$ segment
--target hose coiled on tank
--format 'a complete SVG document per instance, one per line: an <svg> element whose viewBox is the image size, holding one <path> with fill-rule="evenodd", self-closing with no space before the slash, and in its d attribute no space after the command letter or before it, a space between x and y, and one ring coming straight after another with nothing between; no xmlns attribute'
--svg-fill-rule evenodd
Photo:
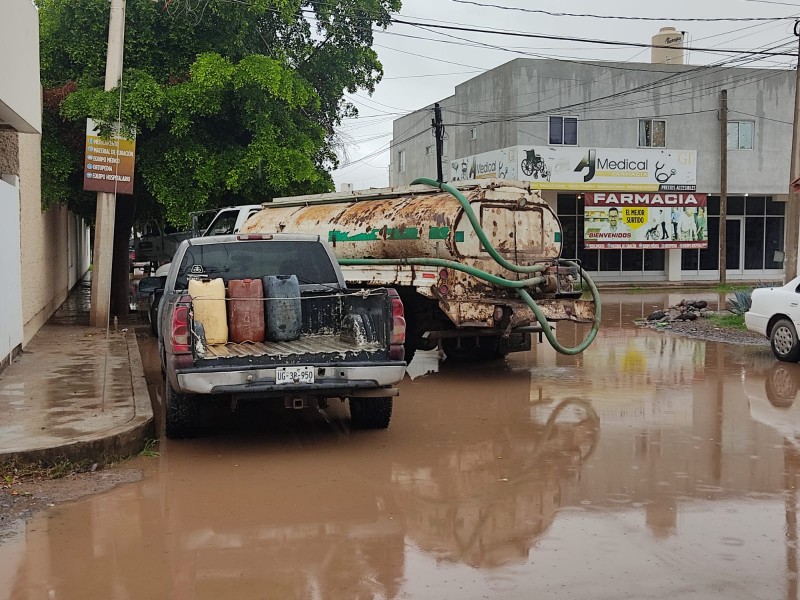
<svg viewBox="0 0 800 600"><path fill-rule="evenodd" d="M601 304L598 290L592 280L580 265L572 261L558 259L558 264L576 268L589 287L595 306L595 315L591 329L585 339L575 347L568 348L559 343L543 312L525 288L541 284L545 281L545 277L532 277L521 280L510 280L451 260L419 257L419 258L383 259L338 259L341 265L392 265L396 266L411 265L442 267L460 271L498 286L516 289L517 293L533 312L551 346L561 354L574 355L583 352L594 340L599 329L601 317ZM483 246L500 266L512 272L533 274L542 272L546 267L541 264L524 266L515 264L507 260L493 247L481 226L469 202L458 189L448 184L428 178L417 178L412 184L426 184L447 192L458 200L475 232Z"/></svg>

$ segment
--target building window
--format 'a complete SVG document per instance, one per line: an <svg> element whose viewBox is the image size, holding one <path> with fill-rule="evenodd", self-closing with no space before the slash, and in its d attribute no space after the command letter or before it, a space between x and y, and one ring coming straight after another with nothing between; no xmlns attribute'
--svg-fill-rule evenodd
<svg viewBox="0 0 800 600"><path fill-rule="evenodd" d="M639 119L639 147L666 147L666 121L654 119Z"/></svg>
<svg viewBox="0 0 800 600"><path fill-rule="evenodd" d="M577 145L577 117L550 116L549 119L549 143L555 145Z"/></svg>
<svg viewBox="0 0 800 600"><path fill-rule="evenodd" d="M753 149L754 126L754 122L750 121L730 121L727 125L727 149L731 150L744 149L749 150Z"/></svg>
<svg viewBox="0 0 800 600"><path fill-rule="evenodd" d="M406 170L406 150L401 150L398 154L398 172L403 174Z"/></svg>
<svg viewBox="0 0 800 600"><path fill-rule="evenodd" d="M470 128L470 139L472 140L476 140L478 136L477 132L477 128L473 127L474 128Z"/></svg>
<svg viewBox="0 0 800 600"><path fill-rule="evenodd" d="M426 156L430 156L434 154L434 146L432 145L428 145L427 147L426 145L425 152Z"/></svg>

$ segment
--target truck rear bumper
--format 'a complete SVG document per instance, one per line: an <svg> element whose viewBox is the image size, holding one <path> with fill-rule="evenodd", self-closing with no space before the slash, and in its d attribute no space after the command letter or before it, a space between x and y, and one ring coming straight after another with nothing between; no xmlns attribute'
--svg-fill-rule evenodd
<svg viewBox="0 0 800 600"><path fill-rule="evenodd" d="M178 386L181 392L199 394L266 394L278 396L284 394L300 392L311 395L328 395L333 396L351 389L364 389L390 386L402 380L405 374L406 364L394 362L380 365L360 366L315 365L315 383L276 384L276 368L225 370L210 368L206 370L198 369L176 373Z"/></svg>

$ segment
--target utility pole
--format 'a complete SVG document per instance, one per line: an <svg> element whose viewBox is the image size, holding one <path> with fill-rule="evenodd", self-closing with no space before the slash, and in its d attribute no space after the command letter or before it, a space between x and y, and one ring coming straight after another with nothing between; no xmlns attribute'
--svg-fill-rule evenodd
<svg viewBox="0 0 800 600"><path fill-rule="evenodd" d="M92 326L105 328L109 323L110 307L111 276L113 255L116 193L97 192L95 234L93 256L90 320ZM109 91L119 86L122 73L125 19L125 0L110 0L110 16L107 49L107 57L104 90Z"/></svg>
<svg viewBox="0 0 800 600"><path fill-rule="evenodd" d="M798 275L798 243L800 223L800 190L798 190L798 178L800 178L800 133L798 129L800 123L800 21L795 21L794 32L798 39L798 63L796 67L796 82L793 126L792 149L790 168L790 179L789 194L785 213L786 225L786 230L784 248L784 284L793 279Z"/></svg>
<svg viewBox="0 0 800 600"><path fill-rule="evenodd" d="M726 230L727 208L727 174L728 170L727 161L727 140L728 118L727 90L721 90L720 126L720 207L719 230L719 264L720 284L725 285L727 275L726 271L727 267L727 241Z"/></svg>
<svg viewBox="0 0 800 600"><path fill-rule="evenodd" d="M434 117L432 120L432 125L436 142L437 179L438 182L443 182L443 170L442 165L443 151L444 129L442 121L441 109L439 103L435 103L434 108Z"/></svg>

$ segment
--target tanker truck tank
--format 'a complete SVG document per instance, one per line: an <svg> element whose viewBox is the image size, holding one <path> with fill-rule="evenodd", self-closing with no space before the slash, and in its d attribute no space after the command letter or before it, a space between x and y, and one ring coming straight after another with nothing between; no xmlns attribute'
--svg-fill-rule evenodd
<svg viewBox="0 0 800 600"><path fill-rule="evenodd" d="M406 348L408 361L417 348L430 349L440 342L449 357L464 359L492 358L531 348L531 333L545 334L556 349L560 348L548 323L561 320L599 324L595 298L582 299L584 286L595 287L576 263L561 260L561 226L556 214L537 192L524 183L506 180L482 180L460 183L454 187L425 179L423 184L395 188L281 198L267 204L243 224L240 233L292 232L318 234L330 243L349 284L397 288L404 303L408 323ZM589 334L593 339L596 327Z"/></svg>

